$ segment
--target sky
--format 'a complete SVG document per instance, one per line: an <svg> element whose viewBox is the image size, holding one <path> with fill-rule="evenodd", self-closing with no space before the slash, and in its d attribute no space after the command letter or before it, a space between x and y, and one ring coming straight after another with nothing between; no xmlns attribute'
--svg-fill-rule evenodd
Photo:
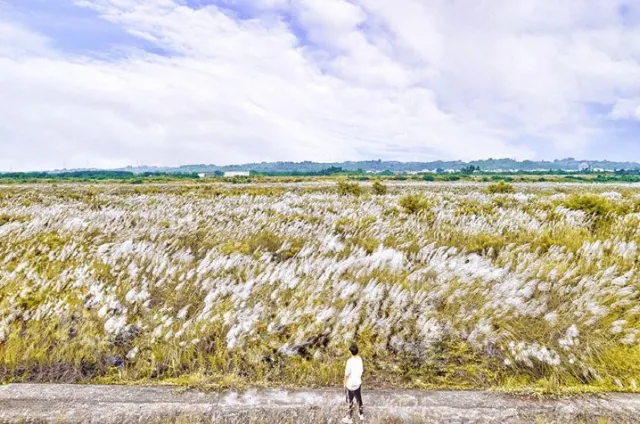
<svg viewBox="0 0 640 424"><path fill-rule="evenodd" d="M332 161L377 159L412 161L495 158L550 159L567 157L640 161L640 0L76 0L0 0L0 172L87 167L112 168L130 165L230 164L269 161Z"/></svg>

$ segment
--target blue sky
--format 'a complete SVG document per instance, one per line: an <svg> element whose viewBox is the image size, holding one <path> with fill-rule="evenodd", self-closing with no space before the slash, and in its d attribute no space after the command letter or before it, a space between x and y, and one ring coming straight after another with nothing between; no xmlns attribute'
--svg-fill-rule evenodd
<svg viewBox="0 0 640 424"><path fill-rule="evenodd" d="M125 46L150 46L145 41L128 33L125 28L101 18L98 13L90 9L79 7L69 0L10 0L3 10L10 21L27 27L31 30L47 37L52 41L52 47L58 51L70 54L89 54L100 53Z"/></svg>
<svg viewBox="0 0 640 424"><path fill-rule="evenodd" d="M569 0L472 1L411 0L0 0L0 171L88 166L115 167L140 163L159 165L294 160L334 161L379 158L394 160L470 159L490 157L539 158L573 157L640 161L640 1Z"/></svg>

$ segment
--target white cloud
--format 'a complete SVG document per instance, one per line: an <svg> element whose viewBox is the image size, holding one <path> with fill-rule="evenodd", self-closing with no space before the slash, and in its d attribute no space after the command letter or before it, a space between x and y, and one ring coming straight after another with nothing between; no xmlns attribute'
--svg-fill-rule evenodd
<svg viewBox="0 0 640 424"><path fill-rule="evenodd" d="M38 35L19 25L12 24L0 21L0 57L11 58L21 57L27 55L41 55L46 54L48 46L47 38Z"/></svg>
<svg viewBox="0 0 640 424"><path fill-rule="evenodd" d="M611 115L612 119L631 119L640 120L640 98L638 99L619 99L615 104L612 110Z"/></svg>
<svg viewBox="0 0 640 424"><path fill-rule="evenodd" d="M581 0L558 3L550 0L455 2L440 0L313 0L227 1L225 10L206 3L194 10L178 0L76 0L77 4L95 11L132 34L150 40L170 54L163 56L137 51L106 59L83 57L55 50L45 37L12 22L0 22L0 101L1 169L49 168L62 166L121 166L143 160L149 164L230 163L269 160L334 160L378 158L427 161L434 158L523 157L588 154L593 140L602 139L602 119L594 115L589 105L615 105L611 117L635 117L621 99L640 98L640 29L620 23L617 3ZM245 6L253 19L243 19L228 10Z"/></svg>

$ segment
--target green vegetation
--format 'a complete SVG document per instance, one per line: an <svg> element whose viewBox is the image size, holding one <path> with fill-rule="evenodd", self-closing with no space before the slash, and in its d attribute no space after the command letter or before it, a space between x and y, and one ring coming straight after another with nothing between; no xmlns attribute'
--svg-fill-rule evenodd
<svg viewBox="0 0 640 424"><path fill-rule="evenodd" d="M614 210L614 205L609 201L603 197L592 194L574 194L563 204L569 209L582 211L589 215L597 217L603 217L610 213Z"/></svg>
<svg viewBox="0 0 640 424"><path fill-rule="evenodd" d="M511 185L504 182L505 181L501 181L495 184L490 184L487 188L487 192L491 194L496 194L513 193L515 192L515 188Z"/></svg>
<svg viewBox="0 0 640 424"><path fill-rule="evenodd" d="M491 159L486 161L458 162L405 163L373 161L326 164L308 162L298 163L266 163L231 166L191 165L174 168L127 168L123 170L85 170L54 172L20 172L0 173L0 179L3 183L106 182L121 181L136 184L185 181L203 183L207 180L221 183L244 184L259 182L279 183L283 182L338 181L344 179L369 182L372 178L393 181L471 181L568 182L592 182L597 183L640 182L640 164L628 163L590 162L596 171L578 169L583 162L571 159L549 162L514 161L509 159ZM224 177L225 171L248 171L250 176ZM200 172L205 175L204 180L198 177Z"/></svg>
<svg viewBox="0 0 640 424"><path fill-rule="evenodd" d="M84 180L88 181L115 180L130 180L143 178L151 180L166 179L176 180L185 179L198 179L197 173L177 173L155 172L145 172L136 174L128 171L92 170L83 170L81 171L49 172L20 172L0 173L0 180L18 180L22 181L37 180Z"/></svg>
<svg viewBox="0 0 640 424"><path fill-rule="evenodd" d="M363 189L358 183L345 181L346 180L340 180L337 184L337 191L340 196L345 196L350 195L355 196L359 196L363 194Z"/></svg>
<svg viewBox="0 0 640 424"><path fill-rule="evenodd" d="M388 187L380 182L381 181L374 181L372 185L372 190L375 195L383 195L387 194L388 190Z"/></svg>
<svg viewBox="0 0 640 424"><path fill-rule="evenodd" d="M428 201L423 194L416 193L412 193L402 196L399 201L399 205L403 208L406 213L413 214L417 213L424 210L428 209L430 205Z"/></svg>

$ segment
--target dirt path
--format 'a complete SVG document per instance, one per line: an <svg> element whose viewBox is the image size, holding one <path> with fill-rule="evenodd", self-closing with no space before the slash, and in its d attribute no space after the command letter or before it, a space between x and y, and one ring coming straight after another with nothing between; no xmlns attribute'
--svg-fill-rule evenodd
<svg viewBox="0 0 640 424"><path fill-rule="evenodd" d="M204 393L165 387L140 387L73 385L12 385L0 386L0 423L163 423L168 422L191 423L219 422L236 423L252 422L277 423L293 423L338 422L344 413L344 396L340 390L252 390L245 392ZM640 422L640 396L623 394L555 401L548 400L542 401L485 392L464 392L376 391L365 392L364 399L368 423L430 422L435 423L478 423L595 422L603 416L614 422Z"/></svg>

